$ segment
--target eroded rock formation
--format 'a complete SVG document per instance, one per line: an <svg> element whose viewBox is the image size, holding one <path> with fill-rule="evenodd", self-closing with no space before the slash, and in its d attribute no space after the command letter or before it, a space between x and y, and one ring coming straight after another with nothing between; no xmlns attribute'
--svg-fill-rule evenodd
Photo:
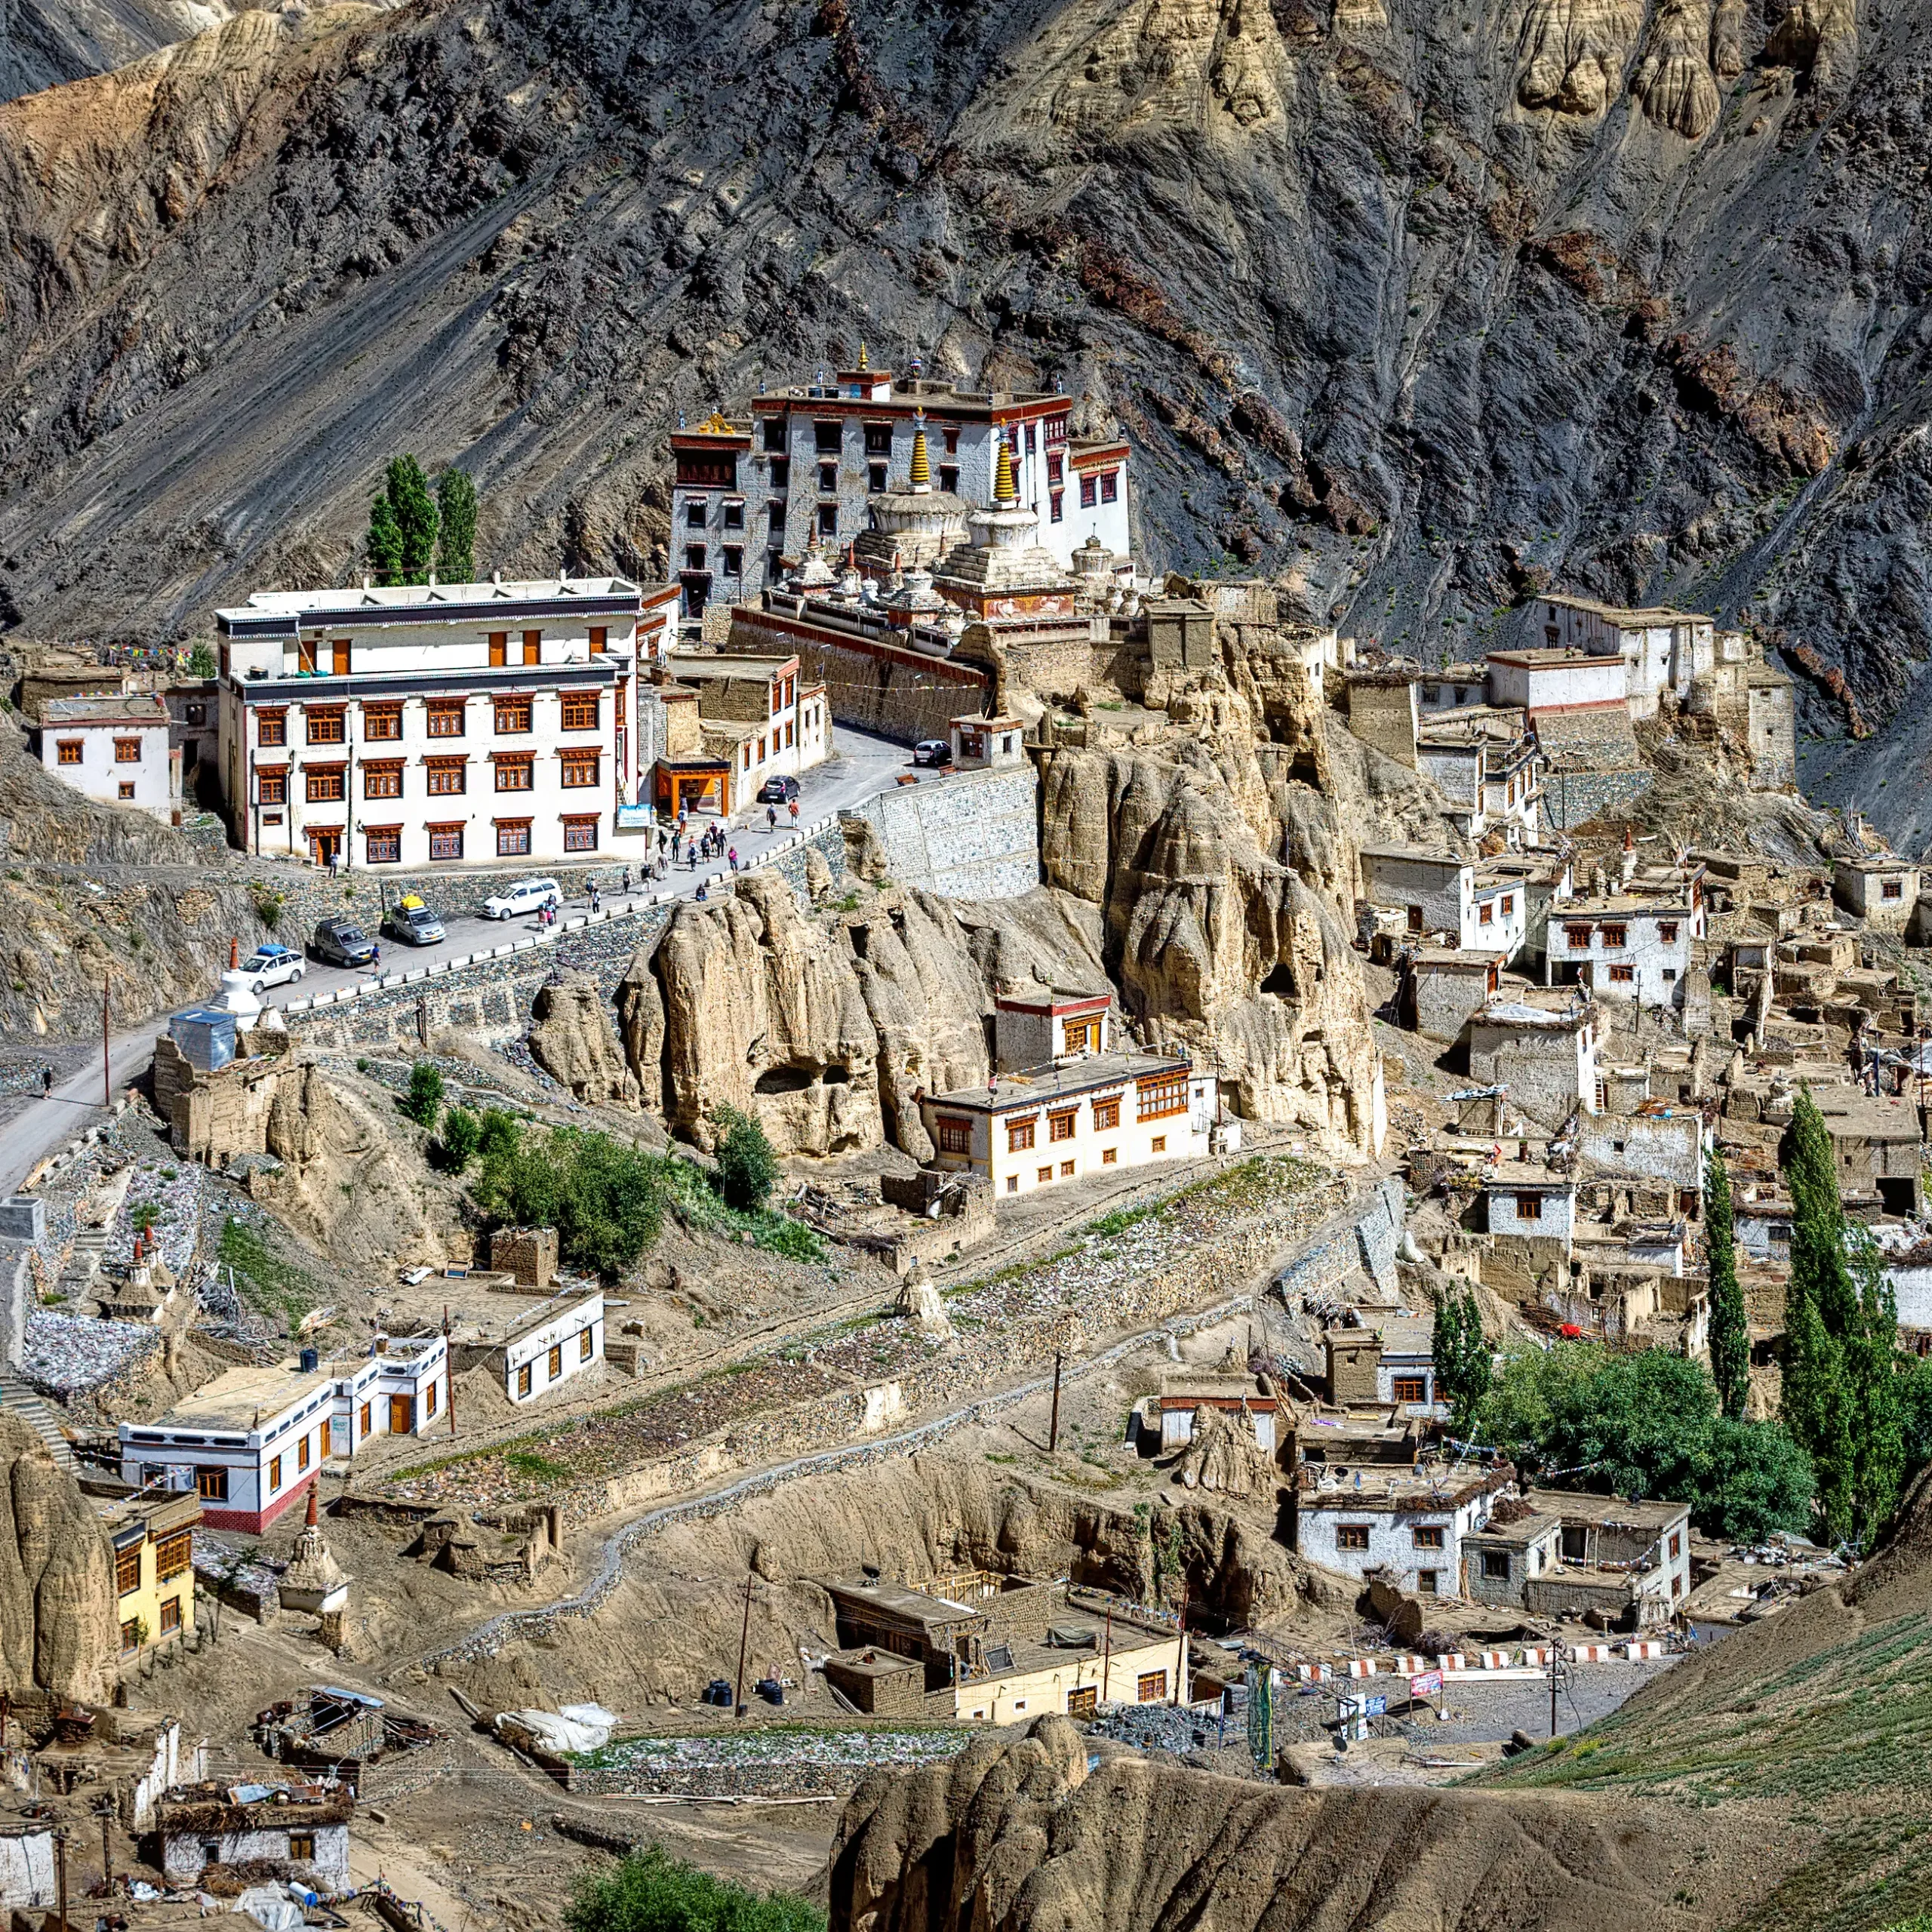
<svg viewBox="0 0 1932 1932"><path fill-rule="evenodd" d="M118 1646L109 1549L94 1512L72 1476L57 1466L47 1447L20 1417L0 1411L0 1690L11 1695L38 1689L61 1697L97 1702L108 1693L109 1666Z"/></svg>
<svg viewBox="0 0 1932 1932"><path fill-rule="evenodd" d="M598 986L586 974L543 986L535 1000L528 1045L536 1061L577 1099L589 1105L610 1105L634 1109L640 1104L641 1084L627 1060Z"/></svg>

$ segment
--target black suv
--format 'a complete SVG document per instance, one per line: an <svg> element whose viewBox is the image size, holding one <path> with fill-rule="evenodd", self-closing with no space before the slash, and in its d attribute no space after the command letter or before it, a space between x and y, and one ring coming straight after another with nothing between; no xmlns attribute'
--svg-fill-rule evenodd
<svg viewBox="0 0 1932 1932"><path fill-rule="evenodd" d="M318 960L344 967L358 967L371 964L374 957L375 946L352 921L345 918L325 918L317 924L312 937L309 950Z"/></svg>

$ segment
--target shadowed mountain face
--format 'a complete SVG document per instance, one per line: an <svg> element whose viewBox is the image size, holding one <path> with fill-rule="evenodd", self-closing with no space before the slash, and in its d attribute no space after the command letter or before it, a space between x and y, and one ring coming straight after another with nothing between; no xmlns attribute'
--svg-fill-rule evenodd
<svg viewBox="0 0 1932 1932"><path fill-rule="evenodd" d="M230 17L235 8L223 0L0 0L0 100L8 100L122 65L183 38L207 30Z"/></svg>
<svg viewBox="0 0 1932 1932"><path fill-rule="evenodd" d="M1143 540L1150 558L1288 574L1312 611L1392 645L1462 654L1510 632L1509 601L1543 581L1754 615L1800 650L1814 726L1885 721L1903 703L1928 651L1924 518L1932 500L1926 164L1932 12L1906 0L823 0L811 5L454 0L383 12L346 5L247 14L129 66L0 108L0 583L19 622L40 633L168 634L260 583L346 574L372 479L395 448L472 467L487 491L481 555L495 565L649 568L665 537L663 433L675 420L856 353L1001 385L1057 378L1134 438Z"/></svg>

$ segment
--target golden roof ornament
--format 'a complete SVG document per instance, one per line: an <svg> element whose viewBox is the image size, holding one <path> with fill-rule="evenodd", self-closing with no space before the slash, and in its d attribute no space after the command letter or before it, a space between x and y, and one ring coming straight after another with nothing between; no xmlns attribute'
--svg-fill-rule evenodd
<svg viewBox="0 0 1932 1932"><path fill-rule="evenodd" d="M863 372L869 371L869 365L866 346L863 340L859 346L857 368L860 371Z"/></svg>
<svg viewBox="0 0 1932 1932"><path fill-rule="evenodd" d="M1017 503L1018 494L1010 441L1002 437L999 442L993 493L995 503L1001 504Z"/></svg>
<svg viewBox="0 0 1932 1932"><path fill-rule="evenodd" d="M909 478L909 488L915 491L930 490L931 480L928 447L923 417L921 414L916 418Z"/></svg>
<svg viewBox="0 0 1932 1932"><path fill-rule="evenodd" d="M697 426L697 432L703 434L728 434L732 432L733 426L720 411L715 410L710 416Z"/></svg>

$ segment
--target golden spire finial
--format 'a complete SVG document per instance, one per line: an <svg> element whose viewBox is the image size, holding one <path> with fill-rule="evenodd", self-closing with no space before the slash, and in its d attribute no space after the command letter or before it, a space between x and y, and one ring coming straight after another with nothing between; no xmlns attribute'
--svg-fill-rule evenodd
<svg viewBox="0 0 1932 1932"><path fill-rule="evenodd" d="M866 344L862 340L859 346L857 367L861 372L869 369Z"/></svg>
<svg viewBox="0 0 1932 1932"><path fill-rule="evenodd" d="M931 481L928 454L923 417L922 413L915 418L915 429L912 453L909 480L910 488L915 491L930 489Z"/></svg>
<svg viewBox="0 0 1932 1932"><path fill-rule="evenodd" d="M1017 503L1018 494L1010 441L1003 438L999 441L993 494L995 503Z"/></svg>

